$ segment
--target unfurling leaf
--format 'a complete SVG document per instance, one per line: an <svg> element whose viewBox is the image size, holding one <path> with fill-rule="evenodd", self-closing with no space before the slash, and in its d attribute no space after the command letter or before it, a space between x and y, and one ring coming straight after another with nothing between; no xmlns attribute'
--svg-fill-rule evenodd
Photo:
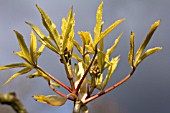
<svg viewBox="0 0 170 113"><path fill-rule="evenodd" d="M33 62L35 63L37 59L36 56L37 42L36 37L33 31L31 34L30 47L30 55Z"/></svg>
<svg viewBox="0 0 170 113"><path fill-rule="evenodd" d="M31 71L32 69L32 67L27 67L19 71L10 77L4 84L5 86L7 84L15 78L19 76L20 75L26 74L27 73Z"/></svg>
<svg viewBox="0 0 170 113"><path fill-rule="evenodd" d="M104 82L103 80L102 89L104 89L105 88L112 75L116 68L119 61L119 56L118 56L114 58L113 57L110 63L110 66L108 68L108 72L106 76Z"/></svg>
<svg viewBox="0 0 170 113"><path fill-rule="evenodd" d="M67 100L68 99L60 96L52 95L45 96L43 95L36 95L32 97L38 102L45 103L46 103L52 106L62 106L64 103L65 105L65 103Z"/></svg>
<svg viewBox="0 0 170 113"><path fill-rule="evenodd" d="M110 55L113 53L113 52L117 46L119 41L123 34L122 32L117 38L111 48L107 49L105 60L107 63L109 60Z"/></svg>
<svg viewBox="0 0 170 113"><path fill-rule="evenodd" d="M149 42L153 34L157 28L160 24L161 21L159 20L157 21L153 24L152 25L149 32L146 37L145 39L140 46L136 53L136 57L135 66L136 64L138 61L138 60L142 54L144 50Z"/></svg>
<svg viewBox="0 0 170 113"><path fill-rule="evenodd" d="M30 65L26 63L14 63L16 64L11 64L3 66L0 66L0 70L5 70L9 69L14 68L26 67Z"/></svg>
<svg viewBox="0 0 170 113"><path fill-rule="evenodd" d="M154 48L149 49L138 59L138 63L137 61L136 66L144 60L144 59L152 54L153 54L163 49L160 47L156 47Z"/></svg>
<svg viewBox="0 0 170 113"><path fill-rule="evenodd" d="M131 67L132 69L134 66L134 39L135 35L132 31L131 33L130 40L130 50L128 56L128 60Z"/></svg>

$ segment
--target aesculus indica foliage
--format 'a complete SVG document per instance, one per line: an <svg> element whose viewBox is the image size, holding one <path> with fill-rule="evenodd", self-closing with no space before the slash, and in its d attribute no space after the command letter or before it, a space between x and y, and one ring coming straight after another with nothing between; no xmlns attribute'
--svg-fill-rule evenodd
<svg viewBox="0 0 170 113"><path fill-rule="evenodd" d="M107 28L108 29L103 30L102 27L104 23L102 16L103 3L102 1L97 10L96 15L96 24L94 28L94 36L92 37L90 32L84 31L79 31L78 34L82 40L82 44L79 44L74 38L75 14L73 14L73 6L70 10L67 17L62 19L62 24L61 28L62 32L61 34L57 31L56 26L51 20L49 16L37 5L36 6L41 15L43 24L47 31L48 31L49 35L45 35L38 27L28 22L26 22L32 29L30 41L30 47L27 46L22 35L18 32L14 31L18 40L21 51L13 52L26 62L17 63L3 66L0 66L0 70L4 70L14 68L22 68L22 69L10 77L5 83L6 84L15 78L19 76L27 73L34 69L36 72L26 76L30 79L40 77L44 78L47 82L49 86L57 95L46 95L48 96L41 95L37 95L33 96L36 101L46 103L53 106L60 106L64 104L66 100L70 100L74 102L74 106L73 113L79 113L80 111L84 113L88 113L88 109L86 104L93 100L110 91L122 84L130 78L139 64L147 57L163 48L157 47L149 49L145 52L144 51L152 36L155 31L160 24L160 20L156 21L151 27L146 37L135 54L134 49L134 40L135 34L131 31L130 42L130 49L128 57L128 60L132 70L127 76L117 83L110 87L106 89L105 88L118 64L119 60L119 56L113 58L109 58L114 51L123 33L118 36L112 46L104 52L104 38L121 23L125 20L124 18L116 21ZM45 47L46 47L60 57L60 61L64 66L67 77L70 83L70 87L60 81L56 78L48 73L38 65L38 59L43 52ZM64 94L58 90L59 86L65 88L70 93ZM37 48L37 39L41 42L41 46ZM99 91L97 94L93 94L94 89L97 89ZM76 59L76 63L72 65L72 59ZM80 54L75 53L73 49L77 49ZM103 73L105 69L107 73L105 76ZM38 36L39 38L35 37Z"/></svg>

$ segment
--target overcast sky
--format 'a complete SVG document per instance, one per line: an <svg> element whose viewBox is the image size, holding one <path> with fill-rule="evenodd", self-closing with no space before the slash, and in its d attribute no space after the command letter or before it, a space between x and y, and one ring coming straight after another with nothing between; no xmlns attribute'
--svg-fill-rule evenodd
<svg viewBox="0 0 170 113"><path fill-rule="evenodd" d="M104 29L118 19L125 18L127 19L111 33L107 36L105 41L106 47L110 47L114 42L115 39L122 31L124 34L113 56L114 57L120 54L120 62L118 67L113 76L109 85L110 86L120 80L130 72L130 67L128 63L127 57L129 49L129 36L131 31L135 32L136 35L135 40L135 48L137 49L142 42L150 28L151 24L160 19L161 19L161 24L154 34L152 39L147 48L158 46L163 47L163 50L149 57L142 63L138 67L133 77L124 84L113 91L98 99L89 104L90 112L91 113L95 110L100 109L100 112L109 111L106 113L170 113L169 104L170 106L170 68L170 20L170 16L169 12L170 2L169 0L104 0L103 20L105 20ZM39 13L35 6L37 4L46 12L57 25L58 32L61 32L60 28L61 24L61 19L66 16L71 6L73 6L76 20L75 32L80 31L89 31L93 33L93 29L95 25L95 15L97 8L101 1L102 0L0 0L0 65L3 65L21 61L18 57L13 54L13 51L19 51L17 40L13 31L16 30L23 34L28 45L29 43L29 38L31 30L29 26L24 23L24 21L30 22L40 27L47 34L41 23L41 18ZM3 88L2 85L8 78L18 70L0 71L0 92L5 93L15 91L30 113L71 113L73 107L71 102L67 102L63 107L52 107L45 104L35 102L31 97L35 94L42 94L46 95L50 94L54 94L49 88L43 79L39 79L29 80L24 76L17 78ZM52 52L47 49L40 59L40 65L47 71L62 81L66 83L68 82L64 72L63 65L60 65L59 60ZM0 109L1 113L15 113L10 108L0 105ZM80 42L80 39L76 33L75 38ZM101 106L105 105L105 107Z"/></svg>

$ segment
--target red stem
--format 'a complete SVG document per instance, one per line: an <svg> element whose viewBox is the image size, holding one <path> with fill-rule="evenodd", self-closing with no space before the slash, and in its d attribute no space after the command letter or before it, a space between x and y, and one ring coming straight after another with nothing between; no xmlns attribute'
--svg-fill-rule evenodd
<svg viewBox="0 0 170 113"><path fill-rule="evenodd" d="M87 75L87 74L89 71L89 70L91 67L94 61L97 54L97 47L95 50L95 53L92 59L92 60L89 65L85 72L78 85L77 88L76 88L74 93L77 94L79 90L81 85L83 82L83 81Z"/></svg>
<svg viewBox="0 0 170 113"><path fill-rule="evenodd" d="M117 83L103 91L96 94L85 100L84 104L86 104L91 101L109 92L119 86L125 82L132 76L135 71L135 68L133 68L130 74L127 75L127 76Z"/></svg>
<svg viewBox="0 0 170 113"><path fill-rule="evenodd" d="M47 76L53 80L57 83L64 87L66 89L71 93L72 93L72 89L57 79L51 75L46 72L38 66L35 67L35 68L40 71L47 75Z"/></svg>

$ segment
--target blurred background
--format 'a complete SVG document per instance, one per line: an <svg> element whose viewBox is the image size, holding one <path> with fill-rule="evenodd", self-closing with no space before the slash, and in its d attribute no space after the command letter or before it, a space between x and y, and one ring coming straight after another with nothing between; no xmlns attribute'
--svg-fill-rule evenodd
<svg viewBox="0 0 170 113"><path fill-rule="evenodd" d="M131 70L128 62L129 40L130 32L132 31L136 33L135 42L135 48L137 49L144 39L149 30L150 26L157 20L161 19L161 25L159 26L147 48L147 49L152 47L159 46L163 47L163 50L149 57L139 65L133 77L124 84L107 94L93 101L88 105L90 113L103 113L107 111L107 113L170 113L170 74L169 76L170 71L169 67L170 63L170 16L169 14L170 0L104 0L103 19L105 22L103 30L106 28L118 19L125 18L127 19L122 23L105 38L105 49L111 46L118 35L122 32L124 33L116 50L111 57L114 57L120 54L120 62L107 88L120 80L128 74ZM102 0L27 0L0 0L0 65L4 65L22 61L17 56L13 54L13 51L19 51L18 43L13 30L16 30L23 34L28 45L29 44L31 28L23 22L26 21L30 22L38 26L47 34L48 34L41 22L41 18L39 13L35 6L37 4L50 16L53 22L57 24L57 28L60 33L61 19L66 16L71 6L75 7L74 8L76 22L75 29L76 34L74 39L81 41L77 34L77 31L89 31L93 34L93 29L95 25L95 15L97 8L101 1ZM0 93L16 92L19 97L27 109L29 113L71 113L72 111L73 103L69 101L62 107L52 107L46 104L38 103L32 98L33 95L38 94L45 94L43 95L55 94L49 88L46 82L41 78L29 80L24 75L14 80L4 87L2 84L13 74L19 70L17 69L11 69L13 70L0 71ZM66 78L63 66L59 61L59 57L52 52L45 49L44 53L40 58L39 65L48 72L63 82L68 84L68 80ZM0 105L0 113L16 113L9 107L4 105ZM60 92L69 93L61 88Z"/></svg>

